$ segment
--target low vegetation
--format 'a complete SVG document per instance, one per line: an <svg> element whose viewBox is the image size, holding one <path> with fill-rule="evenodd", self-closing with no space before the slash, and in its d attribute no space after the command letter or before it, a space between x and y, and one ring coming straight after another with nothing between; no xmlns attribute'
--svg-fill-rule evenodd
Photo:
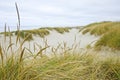
<svg viewBox="0 0 120 80"><path fill-rule="evenodd" d="M19 33L19 36L23 39L29 35L29 36L28 40L31 41L29 40L33 40L33 35L36 36L37 35L41 37L42 38L43 38L51 33L48 31L51 30L49 31L54 30L61 34L64 34L66 32L70 32L68 31L72 28L58 28L60 27L56 28L58 27L54 28L44 27L46 28L42 28L30 30L22 30L18 31L6 32L1 32L0 34L4 34L6 36L13 36L15 33L16 37Z"/></svg>
<svg viewBox="0 0 120 80"><path fill-rule="evenodd" d="M33 40L33 37L31 33L23 31L18 31L20 32L16 31L15 33L16 37L18 35L21 37L19 38L25 39L27 36L28 38L27 37L27 41ZM29 36L29 37L28 37L28 36Z"/></svg>
<svg viewBox="0 0 120 80"><path fill-rule="evenodd" d="M88 25L82 29L82 33L85 34L89 32L91 35L100 36L101 36L100 40L97 41L95 45L95 47L99 49L103 46L106 46L112 48L110 49L115 49L120 50L120 22L102 22L98 23L95 23Z"/></svg>
<svg viewBox="0 0 120 80"><path fill-rule="evenodd" d="M43 28L39 28L42 29L46 29L51 31L54 30L61 34L64 34L66 32L70 32L68 31L72 28L68 27L45 27Z"/></svg>
<svg viewBox="0 0 120 80"><path fill-rule="evenodd" d="M13 36L13 33L9 32L1 32L0 34L4 34L6 36Z"/></svg>
<svg viewBox="0 0 120 80"><path fill-rule="evenodd" d="M33 54L29 60L28 56L27 58L24 57L23 59L23 54L26 54L22 51L23 52L20 56L14 57L16 56L12 56L8 58L7 59L7 60L2 61L3 59L1 54L1 56L2 60L0 60L4 63L0 63L0 80L55 80L66 80L64 79L71 80L119 80L120 78L120 58L119 56L115 56L103 57L99 55L98 55L94 52L89 53L87 52L82 54L80 53L64 53L60 55L59 54L50 56L44 55L41 58L38 54L36 59Z"/></svg>
<svg viewBox="0 0 120 80"><path fill-rule="evenodd" d="M64 34L62 33L69 32L69 29L71 28L52 28L55 30L59 33Z"/></svg>
<svg viewBox="0 0 120 80"><path fill-rule="evenodd" d="M20 34L24 36L23 33L31 34L34 35L38 35L43 38L44 37L47 35L49 35L49 31L45 29L36 29L34 30L24 30L20 31ZM16 33L16 35L17 35L17 34Z"/></svg>

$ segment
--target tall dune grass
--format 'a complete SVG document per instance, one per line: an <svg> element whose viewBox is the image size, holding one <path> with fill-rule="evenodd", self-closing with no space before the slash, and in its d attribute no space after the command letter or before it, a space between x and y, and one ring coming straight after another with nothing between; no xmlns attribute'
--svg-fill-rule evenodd
<svg viewBox="0 0 120 80"><path fill-rule="evenodd" d="M58 56L52 55L51 57L44 55L40 58L32 58L33 56L30 57L33 59L29 59L25 60L25 58L21 61L19 61L19 57L9 57L6 61L5 60L3 66L0 62L0 80L45 80L65 80L63 79L72 80L92 80L119 80L120 78L120 57L118 56L111 57L113 56L107 57L103 57L99 55L94 52L88 53L88 52L83 54L79 53L62 53L67 55L56 55ZM37 57L39 57L38 55Z"/></svg>

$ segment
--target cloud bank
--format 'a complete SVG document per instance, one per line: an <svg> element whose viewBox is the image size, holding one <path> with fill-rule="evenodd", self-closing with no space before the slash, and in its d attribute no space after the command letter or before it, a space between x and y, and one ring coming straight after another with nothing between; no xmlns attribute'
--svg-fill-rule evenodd
<svg viewBox="0 0 120 80"><path fill-rule="evenodd" d="M0 3L0 27L3 27L5 23L10 26L15 26L17 23L17 16L15 7L15 3L16 1L19 7L20 14L21 20L21 25L24 26L71 26L84 25L92 22L105 21L120 21L120 0L1 0Z"/></svg>

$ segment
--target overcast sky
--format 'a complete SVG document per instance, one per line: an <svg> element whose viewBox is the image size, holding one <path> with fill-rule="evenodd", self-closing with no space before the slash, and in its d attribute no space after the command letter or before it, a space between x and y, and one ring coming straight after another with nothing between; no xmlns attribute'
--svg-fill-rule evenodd
<svg viewBox="0 0 120 80"><path fill-rule="evenodd" d="M17 16L15 6L15 2L17 2L19 9L21 20L21 25L24 26L72 26L83 25L88 24L92 22L107 21L120 21L120 0L0 0L0 27L4 26L5 23L10 26L15 26L17 23Z"/></svg>

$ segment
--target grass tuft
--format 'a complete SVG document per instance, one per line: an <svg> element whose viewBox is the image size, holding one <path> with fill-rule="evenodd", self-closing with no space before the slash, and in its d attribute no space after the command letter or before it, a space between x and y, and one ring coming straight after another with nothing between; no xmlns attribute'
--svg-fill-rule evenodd
<svg viewBox="0 0 120 80"><path fill-rule="evenodd" d="M57 32L62 34L66 32L69 32L70 28L55 28L53 29L57 31Z"/></svg>

